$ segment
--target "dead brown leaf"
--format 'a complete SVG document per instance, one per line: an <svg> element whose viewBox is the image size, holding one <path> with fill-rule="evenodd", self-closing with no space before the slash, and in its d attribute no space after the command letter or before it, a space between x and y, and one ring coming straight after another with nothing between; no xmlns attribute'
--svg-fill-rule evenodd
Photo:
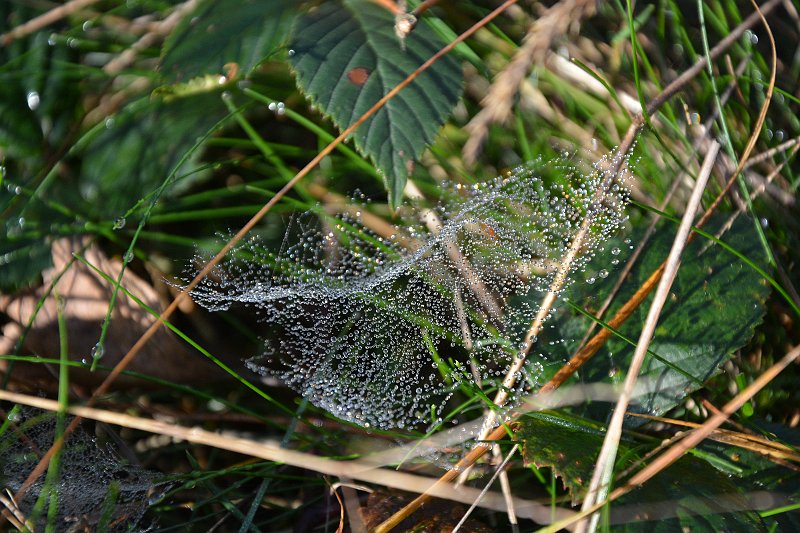
<svg viewBox="0 0 800 533"><path fill-rule="evenodd" d="M453 502L437 499L432 499L416 514L400 523L397 527L396 531L408 531L432 533L442 533L452 531L467 511L467 507ZM415 495L394 489L380 488L371 493L365 506L361 508L362 517L368 530L372 530L412 500ZM460 531L478 533L488 533L494 530L477 520L470 518L461 526Z"/></svg>
<svg viewBox="0 0 800 533"><path fill-rule="evenodd" d="M117 279L122 268L121 260L108 258L96 244L90 244L89 236L58 239L51 245L53 266L43 273L43 285L37 289L13 296L0 296L0 309L11 320L3 326L0 338L0 354L11 354L30 320L34 317L31 329L25 338L21 353L57 359L60 353L57 315L56 292L62 300L70 358L76 361L91 361L92 350L100 337L101 327L106 314L114 287L84 263L76 260L68 267L74 253L81 253L87 261L113 279ZM192 351L166 328L161 328L128 369L175 382L192 383L219 378L220 372L199 353ZM120 290L113 310L100 365L113 367L153 322L155 318ZM154 287L127 268L122 279L122 286L151 308L161 312L163 306ZM12 377L15 381L43 386L52 381L53 369L43 364L19 364L14 364ZM96 385L102 381L105 373L72 368L69 380L87 386ZM48 288L66 268L64 273L37 313L36 306ZM10 367L8 361L0 361L0 372L7 373ZM125 377L123 384L142 384L141 380Z"/></svg>

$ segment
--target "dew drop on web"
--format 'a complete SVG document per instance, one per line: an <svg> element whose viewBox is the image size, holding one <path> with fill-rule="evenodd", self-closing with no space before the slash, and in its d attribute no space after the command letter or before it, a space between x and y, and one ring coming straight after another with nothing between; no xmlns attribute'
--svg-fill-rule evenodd
<svg viewBox="0 0 800 533"><path fill-rule="evenodd" d="M365 227L360 216L364 206L353 206L358 215L323 219L311 211L291 220L280 250L266 252L257 240L244 241L191 293L194 299L211 310L224 310L236 304L254 307L266 323L269 334L262 355L246 362L250 368L265 375L276 376L314 404L340 418L373 429L409 428L434 424L442 418L444 405L460 386L480 381L483 388L498 387L510 362L522 344L527 329L582 224L590 227L566 278L583 269L596 250L623 223L627 196L624 176L598 194L606 170L616 156L613 152L590 168L588 175L568 156L529 162L494 180L474 186L454 186L444 191L442 204L434 210L416 209L417 219L403 220L384 238ZM544 368L534 359L519 377L513 397L521 397L525 384L536 383ZM559 185L548 188L539 175L559 173ZM441 226L423 223L432 211L442 221ZM198 257L195 266L209 258Z"/></svg>

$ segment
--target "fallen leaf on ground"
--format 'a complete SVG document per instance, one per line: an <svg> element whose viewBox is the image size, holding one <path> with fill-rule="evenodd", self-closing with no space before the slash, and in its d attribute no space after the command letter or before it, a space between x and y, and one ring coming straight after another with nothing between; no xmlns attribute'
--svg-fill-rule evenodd
<svg viewBox="0 0 800 533"><path fill-rule="evenodd" d="M53 267L43 272L43 285L35 289L15 296L0 295L0 310L11 320L3 326L0 338L0 354L12 354L32 316L33 322L22 347L20 354L33 354L46 358L58 359L60 354L56 294L62 299L70 360L91 362L93 349L97 343L113 291L113 286L90 267L78 260L69 265L74 253L80 255L89 263L113 279L117 279L122 268L121 260L106 257L102 250L87 237L73 237L56 240L52 245ZM220 371L196 352L191 351L174 334L162 327L148 342L129 366L130 370L176 382L195 383L219 378ZM156 319L120 289L113 310L100 364L107 367L113 367ZM56 370L51 365L14 363L13 368L8 361L0 361L0 372L7 373L11 369L13 379L33 384L51 381ZM164 308L154 287L127 268L120 284L150 308L160 312ZM69 380L87 386L98 385L107 373L71 368ZM36 310L39 301L61 272L64 272L40 309ZM118 382L122 384L142 383L123 375Z"/></svg>

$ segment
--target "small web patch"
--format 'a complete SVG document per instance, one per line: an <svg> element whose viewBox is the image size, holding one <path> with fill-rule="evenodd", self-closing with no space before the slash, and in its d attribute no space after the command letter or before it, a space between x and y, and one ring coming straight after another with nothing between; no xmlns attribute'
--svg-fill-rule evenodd
<svg viewBox="0 0 800 533"><path fill-rule="evenodd" d="M56 531L81 531L86 530L123 531L142 530L137 528L159 484L156 480L159 474L123 462L112 449L100 447L94 439L78 428L66 442L59 458L59 474L54 486L49 486L44 475L30 487L21 501L17 502L22 513L28 519L34 519L36 501L50 493L50 504L58 507L53 515L46 505L36 521L35 531L44 531L49 512ZM54 442L56 423L54 414L31 408L12 412L8 419L15 424L0 436L0 459L2 487L14 493L18 491L27 477ZM167 489L162 482L161 491Z"/></svg>
<svg viewBox="0 0 800 533"><path fill-rule="evenodd" d="M425 224L407 221L388 239L365 228L358 217L326 215L323 211L305 213L292 221L279 252L266 252L254 241L236 246L227 262L219 266L191 293L194 299L211 310L221 310L237 303L254 307L269 327L263 355L247 362L251 368L263 374L276 375L315 405L358 425L383 429L412 427L439 422L444 404L459 387L481 386L486 392L498 388L538 309L536 295L548 291L559 269L566 269L568 286L571 273L583 268L596 250L623 222L627 196L623 178L607 179L605 171L616 156L612 154L595 164L587 176L568 155L549 161L532 161L493 181L473 186L459 186L447 191L448 200L434 210L416 211ZM536 383L542 365L533 360L516 380L520 389ZM589 225L575 260L564 266L563 260L581 227ZM508 299L521 296L522 305L506 306ZM546 186L541 176L546 173L552 182Z"/></svg>

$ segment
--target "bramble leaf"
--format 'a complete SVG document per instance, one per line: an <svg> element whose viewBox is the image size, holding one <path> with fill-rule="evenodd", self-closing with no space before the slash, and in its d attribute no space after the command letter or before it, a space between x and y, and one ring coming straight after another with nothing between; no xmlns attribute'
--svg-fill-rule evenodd
<svg viewBox="0 0 800 533"><path fill-rule="evenodd" d="M222 75L226 64L235 63L240 73L246 74L276 50L281 44L287 33L296 2L288 0L205 0L197 5L193 11L184 17L166 41L160 67L163 74L170 82L184 82L190 79L207 75Z"/></svg>
<svg viewBox="0 0 800 533"><path fill-rule="evenodd" d="M132 102L85 138L84 157L79 193L94 215L113 218L123 214L140 198L156 189L169 175L173 168L204 133L225 115L226 111L217 91L170 99L149 98ZM185 162L175 176L185 187L187 175L194 181L204 176L190 173L200 167L196 157Z"/></svg>
<svg viewBox="0 0 800 533"><path fill-rule="evenodd" d="M662 530L718 531L723 530L765 531L764 524L754 511L732 511L750 508L740 486L728 475L705 461L691 456L684 456L644 485L611 504L610 523L627 531L652 531L655 519ZM520 418L516 438L523 442L523 458L527 464L551 468L559 476L575 503L581 499L592 475L598 454L603 442L605 429L595 422L565 413L548 411L529 413ZM638 461L659 443L626 438L620 444L616 471L620 472L627 467L639 468Z"/></svg>
<svg viewBox="0 0 800 533"><path fill-rule="evenodd" d="M296 73L298 84L311 100L342 130L348 127L388 92L443 47L444 43L425 23L419 23L402 46L394 32L394 18L388 11L374 3L363 0L343 0L343 2L327 2L297 20L290 46L290 60ZM462 92L462 75L458 63L446 55L420 75L356 130L353 136L357 149L364 155L369 156L377 168L384 174L391 205L396 206L400 203L407 178L425 146L431 142L457 102Z"/></svg>
<svg viewBox="0 0 800 533"><path fill-rule="evenodd" d="M662 313L639 377L640 384L649 386L647 394L639 398L631 410L659 416L682 402L688 394L702 387L707 380L719 372L721 366L733 352L748 342L764 314L764 302L771 289L757 272L719 245L708 246L708 240L699 236L683 253L681 265ZM581 379L586 382L617 381L624 377L649 308L648 298L621 328L620 333L633 343L614 335L581 371ZM654 235L621 288L605 318L612 317L621 304L629 299L668 254L674 235L675 226L665 223ZM602 303L617 279L613 272L593 270L583 274L584 280L578 280L570 289L569 300L592 314ZM564 314L555 317L551 333L567 339L565 351L567 357L575 352L589 322L587 317ZM735 223L722 239L746 257L758 258L760 249L751 221L742 220ZM615 264L624 265L636 242L634 237L625 242L607 243L604 253L599 253L592 264L611 269ZM608 404L596 404L591 408L604 408Z"/></svg>

